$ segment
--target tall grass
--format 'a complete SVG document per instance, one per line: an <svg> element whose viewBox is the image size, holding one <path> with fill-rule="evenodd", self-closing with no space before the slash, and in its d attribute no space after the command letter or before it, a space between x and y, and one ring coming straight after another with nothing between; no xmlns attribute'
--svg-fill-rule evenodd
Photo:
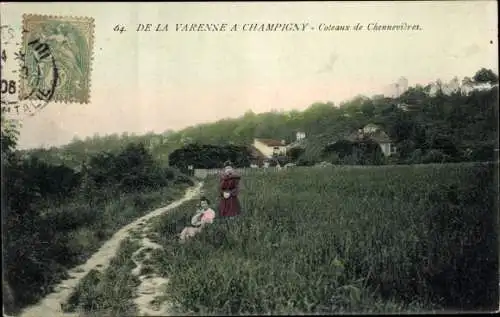
<svg viewBox="0 0 500 317"><path fill-rule="evenodd" d="M179 245L174 237L188 221L194 210L194 201L167 215L155 226L165 250L156 259L159 270L171 279L167 293L182 311L227 314L385 312L419 311L437 309L490 309L498 307L498 246L495 208L497 195L493 177L494 164L453 164L420 166L393 166L384 168L344 169L329 168L292 171L250 176L243 179L244 190L240 198L244 209L241 217L225 221L220 219L185 245ZM207 180L206 194L210 198L216 198L216 180Z"/></svg>
<svg viewBox="0 0 500 317"><path fill-rule="evenodd" d="M82 279L77 288L71 295L67 303L63 308L65 312L82 311L84 315L103 316L115 316L132 315L136 314L136 307L132 302L135 295L134 289L141 283L138 278L130 273L135 268L135 264L131 258L133 254L140 246L140 242L127 239L121 243L117 255L111 260L110 265L103 273L93 270Z"/></svg>

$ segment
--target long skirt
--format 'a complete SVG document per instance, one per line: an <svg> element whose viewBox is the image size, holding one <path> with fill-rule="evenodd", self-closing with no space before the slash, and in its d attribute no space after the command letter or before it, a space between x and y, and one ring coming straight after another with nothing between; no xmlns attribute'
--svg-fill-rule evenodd
<svg viewBox="0 0 500 317"><path fill-rule="evenodd" d="M219 205L219 216L222 217L229 217L236 216L240 215L241 211L241 206L237 196L232 196L227 199L223 198L221 198Z"/></svg>

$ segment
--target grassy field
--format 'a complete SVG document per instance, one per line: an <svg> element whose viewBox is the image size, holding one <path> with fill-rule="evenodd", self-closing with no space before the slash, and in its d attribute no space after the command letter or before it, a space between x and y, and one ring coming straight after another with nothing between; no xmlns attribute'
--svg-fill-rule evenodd
<svg viewBox="0 0 500 317"><path fill-rule="evenodd" d="M220 219L185 245L179 245L174 238L189 221L197 202L193 201L164 216L155 226L165 250L156 253L155 264L158 270L170 279L167 295L181 311L202 314L245 314L380 312L395 312L450 309L469 309L486 310L498 307L498 249L497 226L497 190L494 179L494 165L474 163L418 166L397 166L356 169L332 168L284 171L265 175L250 175L243 178L241 200L245 215L228 221ZM206 179L206 194L216 208L216 179Z"/></svg>

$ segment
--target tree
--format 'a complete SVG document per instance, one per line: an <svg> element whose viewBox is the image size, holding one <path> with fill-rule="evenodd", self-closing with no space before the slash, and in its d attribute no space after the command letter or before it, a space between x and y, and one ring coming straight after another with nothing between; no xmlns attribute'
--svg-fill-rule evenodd
<svg viewBox="0 0 500 317"><path fill-rule="evenodd" d="M498 76L493 71L483 68L471 77L463 78L462 86L470 85L467 94L447 94L443 93L431 94L431 85L410 87L398 98L391 98L358 96L342 103L339 108L328 102L314 103L304 111L272 112L258 114L248 111L240 117L192 126L176 132L172 132L151 150L155 158L167 163L169 155L181 147L187 147L194 143L224 147L230 145L245 147L252 143L254 138L260 137L292 141L297 131L307 132L305 152L308 161L318 160L322 148L344 134L348 134L369 123L373 123L384 127L385 132L397 143L398 149L406 148L400 155L402 162L411 156L411 152L420 149L424 153L434 146L432 139L437 135L450 141L462 153L467 148L474 149L480 145L493 145L497 132L497 113L498 87L474 90L474 85L483 82L498 83ZM75 140L69 146L33 153L47 162L61 164L76 167L90 155L104 151L117 154L129 143L149 142L156 135L142 136L131 136L124 134L120 136L98 136L81 141ZM220 160L215 156L203 162L208 166L218 166ZM433 86L433 91L442 84L439 80ZM222 147L214 151L227 154L233 152L221 152ZM1 141L9 143L9 138ZM177 160L176 166L183 163Z"/></svg>
<svg viewBox="0 0 500 317"><path fill-rule="evenodd" d="M178 168L183 171L187 170L188 166L191 165L195 168L207 168L205 169L221 168L225 161L229 160L233 163L235 167L245 167L250 166L251 154L248 148L244 146L230 145L219 145L194 143L175 150L169 156L169 165Z"/></svg>
<svg viewBox="0 0 500 317"><path fill-rule="evenodd" d="M1 156L2 164L9 164L10 160L16 149L17 144L19 135L19 124L17 121L8 119L6 117L5 112L2 107L1 126L0 142L1 150Z"/></svg>
<svg viewBox="0 0 500 317"><path fill-rule="evenodd" d="M294 148L290 148L287 152L288 159L292 162L294 162L298 160L300 156L304 153L304 149L299 147L292 147Z"/></svg>
<svg viewBox="0 0 500 317"><path fill-rule="evenodd" d="M478 83L487 83L494 84L498 83L498 76L491 70L489 69L483 68L478 71L477 71L473 77L473 80Z"/></svg>

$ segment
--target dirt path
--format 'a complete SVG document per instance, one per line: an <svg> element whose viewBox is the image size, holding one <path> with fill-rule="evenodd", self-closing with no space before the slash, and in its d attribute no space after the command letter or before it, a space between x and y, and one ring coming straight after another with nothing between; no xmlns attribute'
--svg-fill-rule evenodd
<svg viewBox="0 0 500 317"><path fill-rule="evenodd" d="M132 272L132 274L138 276L140 283L137 289L137 296L134 301L137 307L137 312L138 316L166 316L170 315L170 308L168 302L164 302L160 305L154 305L153 303L157 297L162 295L164 293L163 289L168 282L168 279L161 277L149 266L147 262L151 257L151 251L162 248L159 244L153 242L147 237L149 226L144 226L141 233L139 233L142 247L132 254L132 259L137 266Z"/></svg>
<svg viewBox="0 0 500 317"><path fill-rule="evenodd" d="M79 313L63 313L61 309L61 304L65 303L78 285L81 279L87 275L93 269L102 272L107 268L111 260L115 255L118 248L121 242L130 235L131 231L135 230L141 232L141 226L147 221L177 207L198 195L203 183L198 183L197 185L188 189L184 197L164 207L155 210L125 226L117 232L106 242L102 246L87 262L69 271L70 278L62 281L54 287L54 292L49 294L37 304L23 310L19 317L32 317L51 316L55 317L62 316L79 316ZM140 287L147 288L148 282L143 280ZM145 310L141 306L144 299L144 295L140 301L139 309ZM144 242L149 245L147 241Z"/></svg>

